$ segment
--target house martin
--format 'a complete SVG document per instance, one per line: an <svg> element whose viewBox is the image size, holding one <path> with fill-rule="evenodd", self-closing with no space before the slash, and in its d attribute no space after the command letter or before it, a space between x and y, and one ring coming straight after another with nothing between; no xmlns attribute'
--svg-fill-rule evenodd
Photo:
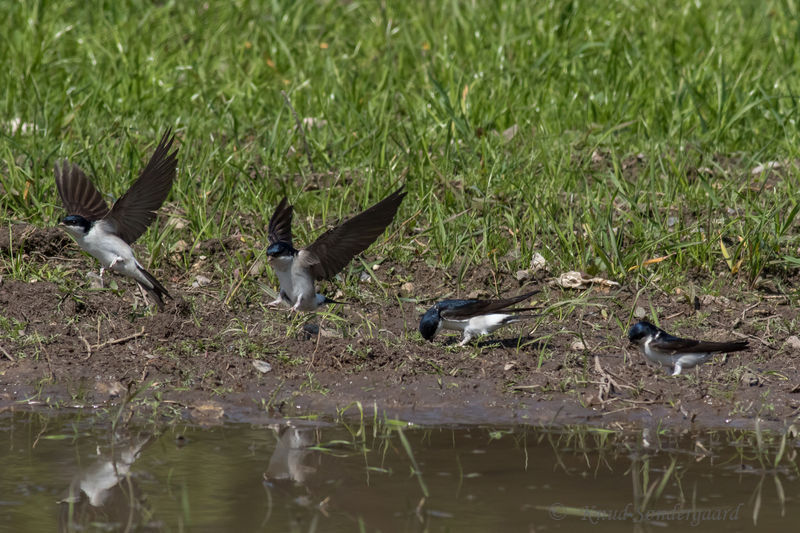
<svg viewBox="0 0 800 533"><path fill-rule="evenodd" d="M713 342L684 339L671 335L646 321L642 321L633 325L628 332L628 337L631 343L638 345L645 357L652 362L665 366L674 368L672 375L679 375L683 368L690 368L707 361L716 353L727 353L745 350L748 346L748 340L741 340L722 342Z"/></svg>
<svg viewBox="0 0 800 533"><path fill-rule="evenodd" d="M156 211L162 204L169 192L176 173L178 149L169 153L175 137L168 128L163 136L149 162L133 185L115 202L110 210L97 189L78 166L66 160L58 161L55 166L55 179L57 188L67 214L59 223L77 242L82 249L97 259L101 265L100 277L106 269L115 271L132 278L154 299L161 310L164 305L163 296L171 297L165 287L148 272L142 266L135 258L131 246L141 235L156 217Z"/></svg>
<svg viewBox="0 0 800 533"><path fill-rule="evenodd" d="M337 303L315 291L315 282L332 278L346 266L355 256L368 248L384 231L393 219L405 195L402 187L371 207L321 235L314 243L300 250L293 248L291 227L293 206L288 204L285 196L279 203L269 223L269 246L267 250L268 261L276 273L280 286L280 296L268 306L276 306L284 302L291 306L291 311L313 311L327 303Z"/></svg>
<svg viewBox="0 0 800 533"><path fill-rule="evenodd" d="M420 333L424 339L432 341L435 335L442 329L446 329L463 332L463 336L458 346L465 346L474 336L488 334L505 325L531 318L537 315L525 315L516 313L533 310L533 308L506 309L511 306L527 299L538 291L533 291L512 298L495 300L486 300L470 299L466 300L450 299L441 301L432 306L422 317L419 326Z"/></svg>

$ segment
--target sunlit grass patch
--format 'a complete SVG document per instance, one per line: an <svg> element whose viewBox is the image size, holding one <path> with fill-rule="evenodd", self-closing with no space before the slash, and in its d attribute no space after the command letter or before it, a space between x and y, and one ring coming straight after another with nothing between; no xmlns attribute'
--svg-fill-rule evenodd
<svg viewBox="0 0 800 533"><path fill-rule="evenodd" d="M296 204L295 241L308 244L328 225L358 212L403 182L410 190L394 224L366 255L406 262L415 259L455 269L458 283L478 264L518 271L540 252L554 271L578 270L636 284L657 275L666 286L700 275L756 286L766 279L781 286L796 275L799 263L797 85L791 40L796 15L784 4L625 2L612 9L595 3L389 3L380 8L371 2L224 2L154 4L132 0L113 4L10 4L3 25L7 53L0 57L3 116L0 218L51 226L61 213L51 171L55 159L67 156L83 167L109 200L119 196L137 175L162 129L174 126L180 141L178 177L161 220L139 241L138 252L155 269L163 267L180 240L192 251L203 241L241 235L245 248L231 252L229 271L220 272L222 298L229 302L264 247L268 217L283 194ZM4 258L2 270L15 278L29 275L16 261ZM355 262L343 287L349 293L364 266ZM176 265L191 268L191 255L183 253Z"/></svg>

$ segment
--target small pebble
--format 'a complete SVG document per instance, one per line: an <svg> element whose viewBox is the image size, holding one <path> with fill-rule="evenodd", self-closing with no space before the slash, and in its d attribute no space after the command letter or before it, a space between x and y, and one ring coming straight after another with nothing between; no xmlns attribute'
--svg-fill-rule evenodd
<svg viewBox="0 0 800 533"><path fill-rule="evenodd" d="M181 253L186 251L189 250L190 246L189 245L186 241L182 240L178 240L172 247L172 252L174 252Z"/></svg>
<svg viewBox="0 0 800 533"><path fill-rule="evenodd" d="M579 339L574 340L571 345L571 350L576 351L582 351L586 350L586 346L584 342Z"/></svg>
<svg viewBox="0 0 800 533"><path fill-rule="evenodd" d="M800 337L799 337L795 335L788 337L786 341L786 345L791 349L796 351L800 351Z"/></svg>
<svg viewBox="0 0 800 533"><path fill-rule="evenodd" d="M212 282L211 281L208 277L201 275L197 275L194 282L192 283L192 287L194 288L203 287L208 285Z"/></svg>
<svg viewBox="0 0 800 533"><path fill-rule="evenodd" d="M91 289L102 289L104 285L103 284L103 279L96 272L90 272L86 275L89 280L89 284Z"/></svg>
<svg viewBox="0 0 800 533"><path fill-rule="evenodd" d="M271 364L265 361L257 360L253 360L252 363L253 365L259 372L264 373L271 372L272 368Z"/></svg>
<svg viewBox="0 0 800 533"><path fill-rule="evenodd" d="M743 374L741 378L741 382L749 386L759 386L760 381L757 375L748 371Z"/></svg>
<svg viewBox="0 0 800 533"><path fill-rule="evenodd" d="M531 278L531 274L529 270L518 270L515 274L515 278L519 281L523 281L527 280Z"/></svg>
<svg viewBox="0 0 800 533"><path fill-rule="evenodd" d="M546 267L547 263L544 257L539 253L535 252L532 257L529 269L535 272L542 269Z"/></svg>

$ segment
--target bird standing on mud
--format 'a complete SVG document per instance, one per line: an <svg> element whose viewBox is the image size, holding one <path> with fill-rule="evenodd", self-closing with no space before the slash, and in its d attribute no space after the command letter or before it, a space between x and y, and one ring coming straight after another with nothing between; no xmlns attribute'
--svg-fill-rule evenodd
<svg viewBox="0 0 800 533"><path fill-rule="evenodd" d="M280 295L268 306L276 306L284 302L291 306L291 311L313 311L327 303L337 303L316 292L315 281L330 279L343 269L355 256L368 248L384 231L393 219L406 193L402 187L371 207L321 235L315 242L300 251L293 247L291 229L293 206L287 204L286 196L280 201L269 223L269 246L267 250L268 261L276 273L280 284Z"/></svg>
<svg viewBox="0 0 800 533"><path fill-rule="evenodd" d="M139 177L122 197L118 199L110 210L99 192L79 167L65 160L55 163L55 179L57 188L67 214L59 223L77 242L82 249L97 259L101 265L101 279L105 268L132 278L154 299L160 310L164 305L163 296L171 297L165 287L148 272L142 266L135 258L131 246L144 232L156 217L156 211L166 199L176 174L177 160L177 150L169 153L175 137L168 128L150 160Z"/></svg>
<svg viewBox="0 0 800 533"><path fill-rule="evenodd" d="M629 330L628 337L631 343L637 345L648 360L661 365L673 368L673 376L680 374L683 368L690 368L706 362L716 353L727 353L745 350L748 346L748 340L717 342L701 341L676 337L660 329L647 321L642 321L633 325Z"/></svg>
<svg viewBox="0 0 800 533"><path fill-rule="evenodd" d="M431 341L441 329L445 329L464 332L459 346L465 346L475 335L483 335L491 333L503 326L534 317L536 315L522 315L517 313L533 310L533 308L506 309L511 306L527 299L538 291L533 291L512 298L496 300L480 300L476 299L462 300L444 300L437 303L433 306L422 316L419 326L420 333L424 339Z"/></svg>

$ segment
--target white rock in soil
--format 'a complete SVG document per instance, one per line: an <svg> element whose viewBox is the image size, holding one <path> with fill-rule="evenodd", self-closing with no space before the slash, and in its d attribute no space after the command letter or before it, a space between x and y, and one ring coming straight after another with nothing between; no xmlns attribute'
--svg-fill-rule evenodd
<svg viewBox="0 0 800 533"><path fill-rule="evenodd" d="M265 361L257 360L253 360L252 363L253 365L259 372L264 373L271 372L272 368L271 364Z"/></svg>
<svg viewBox="0 0 800 533"><path fill-rule="evenodd" d="M104 285L103 280L97 273L93 272L89 272L85 275L89 280L89 284L91 289L102 289Z"/></svg>
<svg viewBox="0 0 800 533"><path fill-rule="evenodd" d="M764 164L760 164L753 168L751 172L753 175L757 175L762 174L766 170L776 170L782 168L781 162L771 161Z"/></svg>
<svg viewBox="0 0 800 533"><path fill-rule="evenodd" d="M726 297L722 296L716 296L708 294L705 294L701 296L700 295L699 300L702 305L710 305L715 304L723 306L727 306L730 304L730 300Z"/></svg>
<svg viewBox="0 0 800 533"><path fill-rule="evenodd" d="M799 337L795 335L788 337L786 341L786 346L793 350L798 351L800 351L800 337Z"/></svg>
<svg viewBox="0 0 800 533"><path fill-rule="evenodd" d="M576 351L585 351L587 348L585 344L582 340L578 339L574 340L571 345L571 350Z"/></svg>
<svg viewBox="0 0 800 533"><path fill-rule="evenodd" d="M207 277L203 275L197 275L194 282L192 283L192 287L195 288L203 287L209 285L212 281Z"/></svg>
<svg viewBox="0 0 800 533"><path fill-rule="evenodd" d="M545 258L539 253L535 252L531 260L529 269L535 272L542 269L546 268L547 262Z"/></svg>
<svg viewBox="0 0 800 533"><path fill-rule="evenodd" d="M182 240L178 240L172 247L172 252L178 253L182 253L187 251L190 247L188 243L186 241Z"/></svg>
<svg viewBox="0 0 800 533"><path fill-rule="evenodd" d="M531 278L531 272L528 270L518 270L515 274L515 279L518 281L523 281L527 280Z"/></svg>

